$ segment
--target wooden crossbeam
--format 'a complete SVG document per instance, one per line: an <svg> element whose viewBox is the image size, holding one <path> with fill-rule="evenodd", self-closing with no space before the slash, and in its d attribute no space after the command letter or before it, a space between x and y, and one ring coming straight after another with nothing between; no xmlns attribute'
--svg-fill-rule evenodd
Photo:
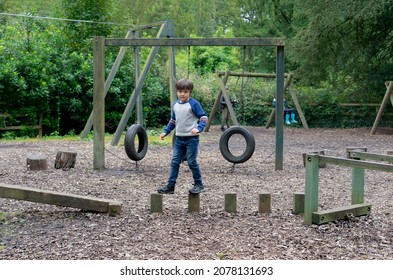
<svg viewBox="0 0 393 280"><path fill-rule="evenodd" d="M105 38L105 46L285 46L285 40L282 38L159 38L154 38L128 39L118 38Z"/></svg>
<svg viewBox="0 0 393 280"><path fill-rule="evenodd" d="M371 204L367 204L361 203L363 204L356 204L348 206L335 208L331 209L314 212L312 214L312 223L320 225L321 224L327 223L333 221L345 219L352 215L355 216L361 216L369 214L371 210Z"/></svg>
<svg viewBox="0 0 393 280"><path fill-rule="evenodd" d="M33 202L76 208L104 213L108 212L112 217L121 213L122 203L116 201L91 197L87 196L83 196L53 191L44 190L26 187L4 184L0 184L0 197Z"/></svg>
<svg viewBox="0 0 393 280"><path fill-rule="evenodd" d="M354 150L349 150L348 153L348 157L351 158L367 159L371 160L380 161L392 162L393 160L393 155L385 154L381 154L365 152Z"/></svg>

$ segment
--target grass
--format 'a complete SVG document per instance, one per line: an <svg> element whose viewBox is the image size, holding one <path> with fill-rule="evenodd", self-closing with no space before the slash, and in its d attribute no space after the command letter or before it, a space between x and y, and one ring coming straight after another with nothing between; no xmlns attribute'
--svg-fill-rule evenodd
<svg viewBox="0 0 393 280"><path fill-rule="evenodd" d="M31 142L54 141L59 141L57 140L66 141L93 141L94 136L92 132L88 134L88 136L83 139L71 132L72 133L62 136L58 135L55 133L51 135L47 136L43 136L42 138L32 137L18 137L13 133L5 133L0 136L0 143L5 142ZM160 139L160 133L163 131L156 129L149 129L145 131L147 132L148 140L149 145L153 145L162 146L170 145L172 142L172 138L170 135L163 140ZM106 132L105 137L105 142L111 142L113 135ZM124 132L119 141L119 145L123 145L124 141L125 134Z"/></svg>

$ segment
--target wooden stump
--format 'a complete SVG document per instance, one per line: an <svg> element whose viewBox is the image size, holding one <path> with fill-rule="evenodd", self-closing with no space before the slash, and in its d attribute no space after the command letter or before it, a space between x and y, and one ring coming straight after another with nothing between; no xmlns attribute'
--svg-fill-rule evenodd
<svg viewBox="0 0 393 280"><path fill-rule="evenodd" d="M47 170L48 165L47 164L47 159L46 157L42 155L37 154L35 155L29 155L27 158L27 166L28 170Z"/></svg>
<svg viewBox="0 0 393 280"><path fill-rule="evenodd" d="M237 194L235 193L226 193L224 197L224 209L226 212L235 213L237 212Z"/></svg>
<svg viewBox="0 0 393 280"><path fill-rule="evenodd" d="M55 168L57 169L61 169L65 170L67 169L74 168L75 166L77 153L65 152L60 151L59 153L58 151L56 156L55 163Z"/></svg>
<svg viewBox="0 0 393 280"><path fill-rule="evenodd" d="M163 195L158 193L154 193L152 194L151 195L150 203L151 205L151 213L162 213L163 211Z"/></svg>
<svg viewBox="0 0 393 280"><path fill-rule="evenodd" d="M297 215L299 214L303 214L304 212L305 194L304 192L296 192L298 193L294 193L293 198L293 208L292 213Z"/></svg>
<svg viewBox="0 0 393 280"><path fill-rule="evenodd" d="M193 194L189 193L188 198L188 212L199 212L200 210L200 195L198 194Z"/></svg>
<svg viewBox="0 0 393 280"><path fill-rule="evenodd" d="M260 195L259 193L258 199L259 203L258 204L258 212L261 213L270 213L271 211L271 194L269 193L261 193Z"/></svg>

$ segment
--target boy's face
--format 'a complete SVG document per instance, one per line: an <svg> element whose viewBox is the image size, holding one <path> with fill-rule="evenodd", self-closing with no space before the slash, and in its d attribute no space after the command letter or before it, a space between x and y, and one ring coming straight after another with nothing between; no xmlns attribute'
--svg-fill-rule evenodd
<svg viewBox="0 0 393 280"><path fill-rule="evenodd" d="M187 102L189 100L191 93L189 90L185 89L180 89L182 90L177 90L177 94L178 98L181 102Z"/></svg>

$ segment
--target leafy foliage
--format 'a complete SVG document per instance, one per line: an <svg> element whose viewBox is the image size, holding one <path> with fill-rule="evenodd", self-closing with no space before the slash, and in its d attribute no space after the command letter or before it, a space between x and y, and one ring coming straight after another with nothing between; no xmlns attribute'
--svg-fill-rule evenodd
<svg viewBox="0 0 393 280"><path fill-rule="evenodd" d="M345 103L380 103L385 90L384 82L392 77L393 0L320 1L315 5L315 1L281 0L245 1L237 0L162 0L125 0L121 1L109 0L49 0L22 1L0 0L0 7L4 12L23 13L25 17L1 17L0 34L0 114L6 113L12 115L8 120L20 125L19 115L27 116L23 124L34 124L39 114L44 113L44 134L55 134L80 133L92 110L92 38L97 35L109 37L124 37L129 28L143 26L147 27L140 30L140 38L155 37L160 22L171 18L175 23L175 37L285 37L286 72L293 72L295 79L293 85L297 90L301 104L310 126L343 127L370 126L375 116L375 106L341 106ZM276 48L236 47L176 47L177 78L189 76L196 85L194 95L209 114L219 89L214 72L222 70L268 73L275 72ZM238 102L235 107L238 118L244 125L264 125L271 111L271 101L275 93L275 83L267 80L251 78L236 79L231 77L227 83ZM160 51L142 89L144 125L150 127L159 127L166 124L170 113L168 51ZM133 53L128 51L106 97L106 130L111 133L115 130L135 85ZM117 48L106 48L106 70L108 74L118 52ZM19 131L3 132L2 136L31 135L35 133L27 128ZM149 52L148 48L141 48L141 60L143 66ZM35 17L34 15L70 19L66 22ZM136 115L134 111L128 123L136 122ZM288 93L285 98L291 103Z"/></svg>

